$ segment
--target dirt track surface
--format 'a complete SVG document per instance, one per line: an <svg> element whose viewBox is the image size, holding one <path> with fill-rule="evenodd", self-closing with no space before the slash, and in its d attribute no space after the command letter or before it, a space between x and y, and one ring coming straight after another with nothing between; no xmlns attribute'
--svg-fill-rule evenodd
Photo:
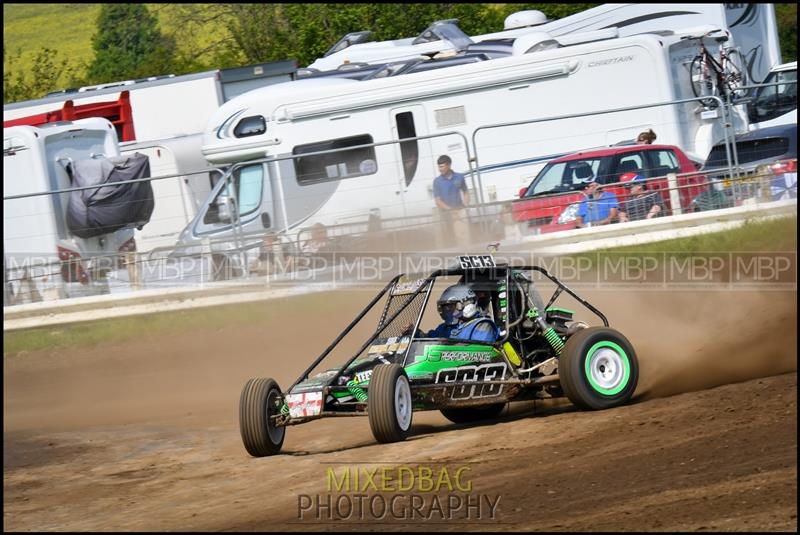
<svg viewBox="0 0 800 535"><path fill-rule="evenodd" d="M568 404L516 404L496 422L472 426L454 425L435 412L415 413L412 439L400 444L376 445L365 418L330 419L289 428L282 455L260 459L249 458L240 442L237 418L239 391L249 377L272 376L286 388L368 298L367 293L351 291L308 298L271 325L192 332L166 338L147 338L120 346L102 345L90 349L20 354L4 358L4 529L9 530L385 530L389 529L596 530L797 530L797 456L796 293L700 292L601 292L588 296L633 343L641 360L640 382L634 404L602 412L578 412ZM307 511L299 519L300 496L354 498L357 492L328 492L326 470L367 469L401 466L456 470L468 466L472 500L491 500L497 505L467 519L458 510L443 524L438 514L424 519L435 495L445 501L459 492L419 493L426 506L417 515L401 509L401 518L350 515L346 521L330 521L324 508L319 519ZM341 314L327 314L328 324L311 325L332 298ZM387 501L401 492L383 492ZM278 301L264 303L265 307L284 306Z"/></svg>

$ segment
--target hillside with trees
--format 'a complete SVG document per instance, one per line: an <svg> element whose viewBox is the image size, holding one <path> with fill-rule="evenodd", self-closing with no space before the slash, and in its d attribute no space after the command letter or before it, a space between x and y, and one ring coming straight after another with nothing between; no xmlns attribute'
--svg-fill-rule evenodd
<svg viewBox="0 0 800 535"><path fill-rule="evenodd" d="M506 16L519 10L538 9L551 19L558 19L600 4L510 4L432 3L402 4L380 3L330 4L283 3L279 4L4 4L4 103L37 98L58 89L166 74L183 74L218 68L236 67L254 63L292 59L305 67L347 33L370 29L375 40L398 39L417 35L435 20L458 19L461 28L470 35L501 31ZM784 61L796 60L797 4L775 4Z"/></svg>

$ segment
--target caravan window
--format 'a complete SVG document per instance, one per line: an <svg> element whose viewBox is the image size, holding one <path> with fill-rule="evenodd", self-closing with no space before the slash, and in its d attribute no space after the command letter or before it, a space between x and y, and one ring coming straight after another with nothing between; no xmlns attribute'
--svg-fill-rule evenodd
<svg viewBox="0 0 800 535"><path fill-rule="evenodd" d="M310 185L322 182L373 174L377 172L377 167L374 147L364 147L345 150L350 147L374 143L372 136L366 134L296 146L293 150L294 155L326 151L337 151L293 159L298 184L302 186Z"/></svg>
<svg viewBox="0 0 800 535"><path fill-rule="evenodd" d="M238 123L234 130L234 136L240 138L263 134L266 130L266 125L264 117L259 115L260 116L253 116L242 118Z"/></svg>

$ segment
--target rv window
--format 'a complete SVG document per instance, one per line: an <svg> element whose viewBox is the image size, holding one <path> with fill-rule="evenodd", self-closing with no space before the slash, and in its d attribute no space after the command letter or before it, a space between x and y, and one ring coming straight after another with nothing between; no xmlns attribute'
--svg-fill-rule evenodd
<svg viewBox="0 0 800 535"><path fill-rule="evenodd" d="M240 138L263 134L266 130L265 120L263 116L252 116L243 118L240 120L234 130L234 136Z"/></svg>
<svg viewBox="0 0 800 535"><path fill-rule="evenodd" d="M418 140L400 142L400 147L406 186L410 185L416 171L418 163L419 155ZM398 134L399 139L413 138L417 136L412 112L401 112L395 116Z"/></svg>
<svg viewBox="0 0 800 535"><path fill-rule="evenodd" d="M235 174L233 185L238 194L237 199L240 217L247 215L255 211L261 203L263 180L263 166L259 164L240 168ZM229 202L230 188L223 187L209 206L203 221L207 224L232 223L232 203Z"/></svg>
<svg viewBox="0 0 800 535"><path fill-rule="evenodd" d="M363 147L346 150L349 147L354 147L373 143L373 137L366 134L296 146L293 150L294 155L326 151L337 151L294 159L294 165L298 184L302 186L312 185L316 183L377 173L376 157L374 147Z"/></svg>

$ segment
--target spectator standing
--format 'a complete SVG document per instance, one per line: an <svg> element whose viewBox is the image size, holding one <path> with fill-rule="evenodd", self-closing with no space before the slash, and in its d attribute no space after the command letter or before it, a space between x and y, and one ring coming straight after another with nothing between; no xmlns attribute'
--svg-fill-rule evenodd
<svg viewBox="0 0 800 535"><path fill-rule="evenodd" d="M438 158L437 162L440 175L433 180L433 191L435 202L441 215L443 222L448 228L450 235L454 237L459 244L469 243L469 223L467 218L466 207L469 203L470 199L464 175L451 169L452 161L448 155L443 155Z"/></svg>
<svg viewBox="0 0 800 535"><path fill-rule="evenodd" d="M646 131L644 131L639 134L635 143L639 145L646 144L652 144L656 140L657 136L651 128Z"/></svg>

